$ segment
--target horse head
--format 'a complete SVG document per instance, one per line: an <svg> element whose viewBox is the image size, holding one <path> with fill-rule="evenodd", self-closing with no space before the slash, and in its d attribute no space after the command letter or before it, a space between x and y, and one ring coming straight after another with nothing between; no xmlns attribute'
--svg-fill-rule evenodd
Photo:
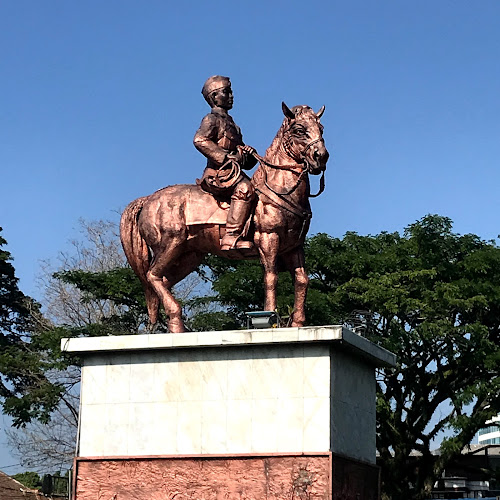
<svg viewBox="0 0 500 500"><path fill-rule="evenodd" d="M323 127L319 120L325 111L325 105L316 113L313 109L308 106L303 105L295 106L289 109L286 104L282 101L282 107L285 118L283 138L283 147L288 156L294 159L297 163L304 164L310 173L315 175L319 174L325 170L329 154L325 146L323 138Z"/></svg>

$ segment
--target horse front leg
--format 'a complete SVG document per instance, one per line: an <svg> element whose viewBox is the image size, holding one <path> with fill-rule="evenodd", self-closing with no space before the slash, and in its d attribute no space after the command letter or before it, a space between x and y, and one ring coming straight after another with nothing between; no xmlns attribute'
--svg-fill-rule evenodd
<svg viewBox="0 0 500 500"><path fill-rule="evenodd" d="M259 247L260 259L264 269L264 287L265 297L264 310L269 311L275 311L277 306L276 301L276 291L278 278L277 265L277 259L279 244L279 236L275 233L261 233L259 243Z"/></svg>
<svg viewBox="0 0 500 500"><path fill-rule="evenodd" d="M300 247L282 256L284 262L292 277L294 285L294 307L291 326L296 327L302 327L305 323L305 304L309 280L305 267L305 257L303 247Z"/></svg>

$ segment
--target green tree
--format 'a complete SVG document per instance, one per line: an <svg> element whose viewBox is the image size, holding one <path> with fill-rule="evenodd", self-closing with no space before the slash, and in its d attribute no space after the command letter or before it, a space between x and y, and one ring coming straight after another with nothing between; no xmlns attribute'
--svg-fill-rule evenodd
<svg viewBox="0 0 500 500"><path fill-rule="evenodd" d="M31 341L32 333L44 323L38 304L19 290L14 268L11 262L12 258L9 252L5 249L6 241L0 235L0 402L4 412L13 418L14 425L19 426L34 418L38 418L45 422L48 418L51 410L59 399L61 392L60 388L52 384L45 375L46 368L52 364L50 360L45 367L45 362L34 350Z"/></svg>
<svg viewBox="0 0 500 500"><path fill-rule="evenodd" d="M429 216L408 227L403 236L383 233L375 237L363 237L353 234L345 235L341 251L337 248L331 266L325 267L325 260L318 258L311 262L313 274L322 279L314 284L322 290L331 289L328 295L333 311L349 324L351 311L366 311L365 328L371 339L398 355L397 370L382 372L378 386L378 450L381 458L383 486L386 496L393 499L426 498L447 463L458 455L488 418L499 412L498 342L500 315L500 250L493 242L486 242L474 235L461 236L453 233L451 220L442 217ZM445 431L451 435L442 442L440 456L431 455L432 441ZM321 253L326 252L332 242L335 248L338 243L321 235L315 243ZM421 456L409 460L412 450L420 451ZM329 276L331 269L343 269Z"/></svg>
<svg viewBox="0 0 500 500"><path fill-rule="evenodd" d="M38 473L31 471L26 471L28 472L19 473L12 476L12 477L26 487L33 489L37 489L41 488L42 484L42 480Z"/></svg>

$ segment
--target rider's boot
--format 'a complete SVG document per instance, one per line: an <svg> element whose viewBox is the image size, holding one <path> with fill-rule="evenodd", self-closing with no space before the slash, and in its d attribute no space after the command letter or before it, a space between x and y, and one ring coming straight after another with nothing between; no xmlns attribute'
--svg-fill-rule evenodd
<svg viewBox="0 0 500 500"><path fill-rule="evenodd" d="M243 240L241 238L243 229L252 209L252 201L233 199L230 206L226 226L226 232L221 241L221 250L226 251L237 249L252 249L254 245L251 241Z"/></svg>

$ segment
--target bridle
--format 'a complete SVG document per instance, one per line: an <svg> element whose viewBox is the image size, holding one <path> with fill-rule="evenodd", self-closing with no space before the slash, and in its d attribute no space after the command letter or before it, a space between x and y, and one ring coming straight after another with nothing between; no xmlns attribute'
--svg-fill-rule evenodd
<svg viewBox="0 0 500 500"><path fill-rule="evenodd" d="M284 166L273 164L255 152L253 156L262 164L274 169L285 170L290 172L298 176L297 181L293 187L289 191L283 192L278 192L267 183L267 172L265 168L263 168L264 176L264 182L267 188L275 194L279 196L289 196L296 190L306 175L313 172L310 165L306 164L305 158L308 150L314 145L322 140L322 137L309 142L301 153L299 159L297 156L291 149L289 145L289 141L283 141L283 146L288 156L297 162L298 165L301 166L301 171L292 170L289 166ZM320 186L319 191L315 194L309 194L308 197L313 198L319 196L325 190L325 171L323 170L320 180Z"/></svg>
<svg viewBox="0 0 500 500"><path fill-rule="evenodd" d="M309 148L316 144L317 143L323 140L322 138L318 138L318 139L311 141L301 153L301 157L304 158L305 158L307 152Z"/></svg>
<svg viewBox="0 0 500 500"><path fill-rule="evenodd" d="M273 164L266 159L255 152L253 155L259 162L262 167L264 186L255 186L255 189L270 201L274 205L289 212L302 219L302 228L298 239L301 240L305 233L307 225L312 216L312 213L309 207L305 209L295 203L290 196L298 187L305 177L312 172L310 165L306 164L305 156L308 150L315 144L321 141L322 137L309 142L298 158L291 149L287 141L284 140L282 143L286 153L289 157L296 161L297 165L301 167L300 171L294 170L291 165L285 166ZM283 192L278 191L268 184L267 171L266 167L278 170L284 170L292 173L297 176L297 180L291 189ZM312 198L320 195L325 190L324 169L320 179L320 184L319 191L315 194L308 193L308 197Z"/></svg>

